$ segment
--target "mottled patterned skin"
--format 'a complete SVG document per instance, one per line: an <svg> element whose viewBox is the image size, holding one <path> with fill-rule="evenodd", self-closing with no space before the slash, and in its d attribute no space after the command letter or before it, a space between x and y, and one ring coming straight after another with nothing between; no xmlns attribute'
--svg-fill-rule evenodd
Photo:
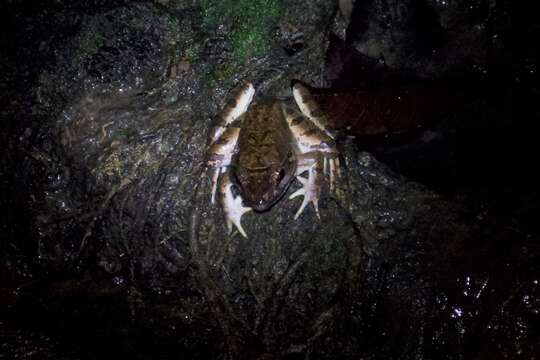
<svg viewBox="0 0 540 360"><path fill-rule="evenodd" d="M329 175L330 188L333 189L335 179L339 172L338 152L332 135L328 128L326 118L312 98L306 87L299 82L293 86L293 94L300 111L288 106L283 102L273 100L250 105L255 90L251 84L247 84L241 88L237 96L227 104L222 113L220 124L213 133L208 154L208 166L214 169L212 180L212 202L214 202L218 187L229 230L235 225L243 236L248 237L240 224L241 216L250 210L263 211L275 204L284 194L295 177L304 186L289 197L304 196L303 201L294 219L300 215L308 203L312 202L319 217L318 204L322 183L321 171ZM299 176L305 172L309 173L307 178ZM236 196L231 190L236 186Z"/></svg>
<svg viewBox="0 0 540 360"><path fill-rule="evenodd" d="M295 176L297 167L296 153L294 149L294 139L284 120L281 104L275 101L252 105L245 114L242 123L242 131L240 132L237 146L240 150L233 155L231 170L233 175L232 180L242 195L245 204L257 211L264 211L277 202L287 189Z"/></svg>

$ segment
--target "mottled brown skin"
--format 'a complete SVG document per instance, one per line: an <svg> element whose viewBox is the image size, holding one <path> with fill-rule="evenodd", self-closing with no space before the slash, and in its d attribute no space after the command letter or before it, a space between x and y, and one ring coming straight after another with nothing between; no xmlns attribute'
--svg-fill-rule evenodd
<svg viewBox="0 0 540 360"><path fill-rule="evenodd" d="M251 105L249 111L245 113L242 119L242 130L238 139L237 151L232 159L231 178L246 205L257 211L264 211L277 202L285 193L296 174L297 164L295 143L284 116L281 103L274 101L268 101Z"/></svg>

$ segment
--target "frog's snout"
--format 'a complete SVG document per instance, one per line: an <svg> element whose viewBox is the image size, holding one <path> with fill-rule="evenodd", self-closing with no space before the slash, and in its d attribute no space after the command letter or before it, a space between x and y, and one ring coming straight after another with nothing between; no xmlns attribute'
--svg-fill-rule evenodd
<svg viewBox="0 0 540 360"><path fill-rule="evenodd" d="M267 190L267 191L259 192L254 191L248 194L250 195L244 197L245 203L256 211L258 212L262 212L267 210L280 199L280 194L276 192L276 189Z"/></svg>
<svg viewBox="0 0 540 360"><path fill-rule="evenodd" d="M262 212L266 210L271 207L275 201L274 200L270 193L266 193L264 194L259 194L259 196L250 199L246 199L246 201L250 207L252 207L254 211Z"/></svg>
<svg viewBox="0 0 540 360"><path fill-rule="evenodd" d="M260 212L267 210L270 206L262 200L259 201L259 202L252 204L251 203L251 207L253 208L253 210Z"/></svg>

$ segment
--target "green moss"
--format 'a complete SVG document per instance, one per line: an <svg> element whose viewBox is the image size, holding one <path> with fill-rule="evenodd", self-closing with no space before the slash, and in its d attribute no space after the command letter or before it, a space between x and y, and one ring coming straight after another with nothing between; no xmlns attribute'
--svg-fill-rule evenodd
<svg viewBox="0 0 540 360"><path fill-rule="evenodd" d="M280 0L225 0L217 2L210 0L201 0L205 24L211 27L223 25L230 29L229 34L233 49L233 58L235 62L239 63L243 62L252 57L262 55L270 44L273 30L281 13L281 5Z"/></svg>

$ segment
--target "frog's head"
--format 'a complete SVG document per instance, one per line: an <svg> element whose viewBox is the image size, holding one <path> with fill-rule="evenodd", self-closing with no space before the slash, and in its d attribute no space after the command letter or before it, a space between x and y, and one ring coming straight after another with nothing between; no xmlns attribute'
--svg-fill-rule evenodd
<svg viewBox="0 0 540 360"><path fill-rule="evenodd" d="M263 167L252 168L242 167L237 167L232 169L232 180L243 200L245 205L251 207L256 211L265 211L278 201L283 195L294 178L296 170L296 158L291 152L283 162Z"/></svg>

